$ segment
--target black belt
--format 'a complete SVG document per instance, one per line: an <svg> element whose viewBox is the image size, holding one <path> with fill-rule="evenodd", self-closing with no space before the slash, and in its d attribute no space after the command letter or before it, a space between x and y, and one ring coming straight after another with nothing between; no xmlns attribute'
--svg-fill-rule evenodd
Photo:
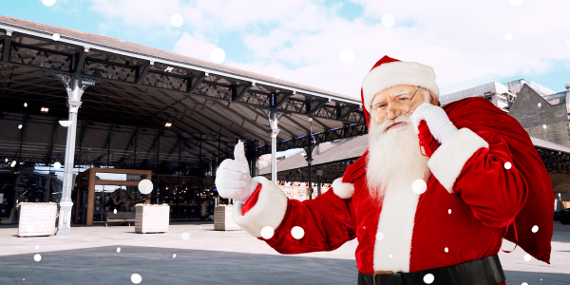
<svg viewBox="0 0 570 285"><path fill-rule="evenodd" d="M433 282L427 284L436 285L492 285L500 283L506 280L500 261L497 254L480 259L455 265L408 273L396 272L397 273L381 271L373 275L369 274L364 274L359 271L358 278L358 285L402 285L425 284L424 277L429 274L433 274ZM432 279L429 275L426 280Z"/></svg>

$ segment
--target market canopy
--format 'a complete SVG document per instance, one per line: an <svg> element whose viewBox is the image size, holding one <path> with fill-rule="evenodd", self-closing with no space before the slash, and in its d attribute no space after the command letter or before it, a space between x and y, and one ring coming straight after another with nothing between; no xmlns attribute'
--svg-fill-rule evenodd
<svg viewBox="0 0 570 285"><path fill-rule="evenodd" d="M239 139L246 140L250 150L259 155L270 152L271 133L268 116L273 111L279 118L278 151L306 146L311 143L311 128L316 143L366 134L367 130L360 100L332 92L222 65L212 63L112 38L6 17L0 15L0 49L2 53L0 64L0 157L7 160L16 157L24 161L48 164L64 157L66 128L59 126L58 121L68 118L67 95L62 79L76 77L81 84L90 85L83 94L77 131L76 164L115 165L148 163L187 164L198 159L231 156L234 144Z"/></svg>

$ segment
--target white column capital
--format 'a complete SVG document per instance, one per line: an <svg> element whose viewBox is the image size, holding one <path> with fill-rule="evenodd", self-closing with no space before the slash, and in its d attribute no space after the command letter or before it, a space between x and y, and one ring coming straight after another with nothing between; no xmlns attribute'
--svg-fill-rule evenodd
<svg viewBox="0 0 570 285"><path fill-rule="evenodd" d="M277 128L273 129L272 127L272 133L271 135L272 139L275 138L277 138L277 136L280 130Z"/></svg>
<svg viewBox="0 0 570 285"><path fill-rule="evenodd" d="M82 101L74 99L69 99L68 102L69 112L72 113L78 113L78 109L79 109L82 103Z"/></svg>

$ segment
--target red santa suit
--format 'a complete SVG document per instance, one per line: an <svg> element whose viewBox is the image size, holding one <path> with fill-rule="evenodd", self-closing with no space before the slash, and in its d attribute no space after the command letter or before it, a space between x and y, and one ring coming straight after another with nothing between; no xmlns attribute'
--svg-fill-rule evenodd
<svg viewBox="0 0 570 285"><path fill-rule="evenodd" d="M245 231L261 239L261 229L268 226L274 229L274 235L265 241L278 252L288 254L335 250L349 240L357 238L358 244L355 254L358 270L366 275L378 271L413 272L459 264L498 254L504 235L518 243L536 258L548 262L552 232L551 209L542 207L546 200L550 206L553 196L549 176L528 135L518 122L483 98L470 98L450 104L444 108L450 120L459 130L433 152L427 164L432 174L427 181L427 190L422 194L415 194L410 185L390 184L380 206L371 196L366 182L367 152L347 169L342 179L334 180L331 190L313 200L300 201L288 199L282 190L263 177L253 178L260 184L244 206L238 203L234 210L234 219ZM300 239L293 238L291 231L296 225L304 230L304 236ZM536 225L540 230L534 234L530 228ZM534 207L522 213L520 209ZM522 214L522 220L514 223Z"/></svg>

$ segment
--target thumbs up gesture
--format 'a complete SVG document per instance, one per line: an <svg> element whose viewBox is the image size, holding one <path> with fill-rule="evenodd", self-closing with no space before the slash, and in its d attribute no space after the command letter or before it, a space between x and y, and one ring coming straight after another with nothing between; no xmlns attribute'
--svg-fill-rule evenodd
<svg viewBox="0 0 570 285"><path fill-rule="evenodd" d="M216 178L215 182L219 195L225 198L233 199L242 203L246 202L256 188L258 184L257 182L253 181L249 173L249 165L245 157L243 141L235 145L234 154L235 159L227 159L222 162L216 173Z"/></svg>

